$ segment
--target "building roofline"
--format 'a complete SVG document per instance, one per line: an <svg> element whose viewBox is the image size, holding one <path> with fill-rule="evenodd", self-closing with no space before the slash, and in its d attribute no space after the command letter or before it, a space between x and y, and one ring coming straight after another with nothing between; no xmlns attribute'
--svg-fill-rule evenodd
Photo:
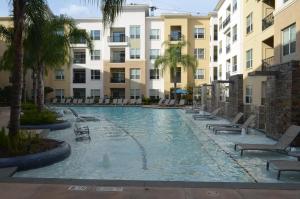
<svg viewBox="0 0 300 199"><path fill-rule="evenodd" d="M221 7L225 1L226 0L219 0L219 1L214 9L214 11L218 11Z"/></svg>

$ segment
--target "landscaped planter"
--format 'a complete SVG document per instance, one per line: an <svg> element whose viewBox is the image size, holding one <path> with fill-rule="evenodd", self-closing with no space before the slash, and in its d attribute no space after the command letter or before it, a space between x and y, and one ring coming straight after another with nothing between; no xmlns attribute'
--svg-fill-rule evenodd
<svg viewBox="0 0 300 199"><path fill-rule="evenodd" d="M71 127L71 123L67 121L61 121L63 122L53 124L37 125L21 125L21 128L24 129L49 129L50 131L61 130L66 129Z"/></svg>
<svg viewBox="0 0 300 199"><path fill-rule="evenodd" d="M34 154L27 155L14 157L4 158L0 158L0 168L13 167L17 167L18 171L38 168L50 165L57 162L61 161L67 158L71 153L71 148L69 144L65 142L60 142L58 146L55 148L47 151Z"/></svg>

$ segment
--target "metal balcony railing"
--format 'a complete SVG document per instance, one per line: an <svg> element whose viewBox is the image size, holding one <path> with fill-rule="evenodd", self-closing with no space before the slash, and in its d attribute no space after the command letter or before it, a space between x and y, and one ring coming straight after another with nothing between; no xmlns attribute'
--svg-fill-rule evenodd
<svg viewBox="0 0 300 199"><path fill-rule="evenodd" d="M223 28L224 28L229 24L231 20L231 16L229 15L225 20L223 23Z"/></svg>
<svg viewBox="0 0 300 199"><path fill-rule="evenodd" d="M184 36L179 32L175 32L170 35L169 36L169 41L183 41L184 40Z"/></svg>
<svg viewBox="0 0 300 199"><path fill-rule="evenodd" d="M263 19L262 20L262 29L263 31L274 24L274 16L272 12L271 14L270 14Z"/></svg>
<svg viewBox="0 0 300 199"><path fill-rule="evenodd" d="M274 63L274 56L267 58L262 60L262 71L266 71L267 69L267 67L272 66Z"/></svg>
<svg viewBox="0 0 300 199"><path fill-rule="evenodd" d="M112 77L111 79L111 83L125 83L125 78L120 78Z"/></svg>
<svg viewBox="0 0 300 199"><path fill-rule="evenodd" d="M108 36L108 42L115 43L129 42L128 41L128 36L123 35L120 35L116 36Z"/></svg>

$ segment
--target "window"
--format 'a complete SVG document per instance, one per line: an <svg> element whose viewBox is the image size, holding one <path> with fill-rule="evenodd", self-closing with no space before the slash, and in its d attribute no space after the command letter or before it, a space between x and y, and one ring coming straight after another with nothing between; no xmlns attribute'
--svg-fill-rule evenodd
<svg viewBox="0 0 300 199"><path fill-rule="evenodd" d="M130 51L130 59L140 59L140 49L136 48L131 48Z"/></svg>
<svg viewBox="0 0 300 199"><path fill-rule="evenodd" d="M150 49L150 59L152 60L153 59L157 59L160 53L160 50L158 49Z"/></svg>
<svg viewBox="0 0 300 199"><path fill-rule="evenodd" d="M110 72L111 76L111 83L125 83L125 68L111 68Z"/></svg>
<svg viewBox="0 0 300 199"><path fill-rule="evenodd" d="M90 92L90 96L94 98L96 97L100 97L100 89L91 89Z"/></svg>
<svg viewBox="0 0 300 199"><path fill-rule="evenodd" d="M204 28L195 28L194 31L194 38L199 39L203 39L204 38L205 32Z"/></svg>
<svg viewBox="0 0 300 199"><path fill-rule="evenodd" d="M90 36L92 40L100 40L100 30L91 30L91 32Z"/></svg>
<svg viewBox="0 0 300 199"><path fill-rule="evenodd" d="M236 72L237 70L237 56L234 56L232 59L232 72Z"/></svg>
<svg viewBox="0 0 300 199"><path fill-rule="evenodd" d="M246 54L246 65L247 69L251 69L253 65L253 50L251 49L247 51Z"/></svg>
<svg viewBox="0 0 300 199"><path fill-rule="evenodd" d="M91 53L91 60L100 60L101 58L101 54L100 56L101 52L100 50L92 50Z"/></svg>
<svg viewBox="0 0 300 199"><path fill-rule="evenodd" d="M231 50L231 32L230 31L226 33L226 53L229 53Z"/></svg>
<svg viewBox="0 0 300 199"><path fill-rule="evenodd" d="M140 89L130 89L130 98L133 99L139 99L140 97Z"/></svg>
<svg viewBox="0 0 300 199"><path fill-rule="evenodd" d="M222 78L222 65L219 65L219 77Z"/></svg>
<svg viewBox="0 0 300 199"><path fill-rule="evenodd" d="M140 37L140 26L136 25L132 26L130 26L130 38L135 39L139 39Z"/></svg>
<svg viewBox="0 0 300 199"><path fill-rule="evenodd" d="M73 54L74 58L73 59L73 63L76 64L85 64L86 62L86 54L85 50L81 50L79 51L74 51Z"/></svg>
<svg viewBox="0 0 300 199"><path fill-rule="evenodd" d="M222 41L219 41L219 54L222 54Z"/></svg>
<svg viewBox="0 0 300 199"><path fill-rule="evenodd" d="M86 83L86 70L84 69L73 69L73 83Z"/></svg>
<svg viewBox="0 0 300 199"><path fill-rule="evenodd" d="M130 69L130 79L140 79L140 69Z"/></svg>
<svg viewBox="0 0 300 199"><path fill-rule="evenodd" d="M247 29L246 30L247 34L251 33L253 30L253 13L251 13L247 16L246 21L247 25Z"/></svg>
<svg viewBox="0 0 300 199"><path fill-rule="evenodd" d="M149 89L149 97L152 99L159 99L159 89Z"/></svg>
<svg viewBox="0 0 300 199"><path fill-rule="evenodd" d="M55 97L58 99L63 99L64 97L64 89L55 89Z"/></svg>
<svg viewBox="0 0 300 199"><path fill-rule="evenodd" d="M216 62L218 61L218 46L214 46L214 52L213 57L213 61Z"/></svg>
<svg viewBox="0 0 300 199"><path fill-rule="evenodd" d="M221 16L219 19L219 30L223 29L222 28L222 23L223 25L222 18Z"/></svg>
<svg viewBox="0 0 300 199"><path fill-rule="evenodd" d="M178 80L175 82L180 83L181 83L181 67L177 67L176 70L176 77L173 77L173 75L171 75L171 83L174 83L174 79ZM171 74L174 74L174 70L172 68L171 70Z"/></svg>
<svg viewBox="0 0 300 199"><path fill-rule="evenodd" d="M58 80L64 80L64 70L60 69L59 70L55 70L55 79Z"/></svg>
<svg viewBox="0 0 300 199"><path fill-rule="evenodd" d="M233 6L233 14L237 9L237 0L233 0L232 4Z"/></svg>
<svg viewBox="0 0 300 199"><path fill-rule="evenodd" d="M100 80L100 70L91 70L91 80Z"/></svg>
<svg viewBox="0 0 300 199"><path fill-rule="evenodd" d="M195 79L204 79L205 77L205 70L203 69L198 69L196 70Z"/></svg>
<svg viewBox="0 0 300 199"><path fill-rule="evenodd" d="M233 36L233 42L237 41L237 25L236 25L232 28Z"/></svg>
<svg viewBox="0 0 300 199"><path fill-rule="evenodd" d="M159 79L159 69L150 69L150 79Z"/></svg>
<svg viewBox="0 0 300 199"><path fill-rule="evenodd" d="M218 78L218 67L214 67L213 72L213 80L217 80Z"/></svg>
<svg viewBox="0 0 300 199"><path fill-rule="evenodd" d="M159 40L160 38L160 30L158 29L151 29L150 32L150 39L153 40Z"/></svg>
<svg viewBox="0 0 300 199"><path fill-rule="evenodd" d="M296 24L292 25L282 31L283 39L283 56L285 56L296 52Z"/></svg>
<svg viewBox="0 0 300 199"><path fill-rule="evenodd" d="M247 85L246 87L245 100L246 105L247 104L251 104L252 103L252 99L253 89L251 85Z"/></svg>
<svg viewBox="0 0 300 199"><path fill-rule="evenodd" d="M86 98L86 89L84 88L73 88L73 97L76 98Z"/></svg>
<svg viewBox="0 0 300 199"><path fill-rule="evenodd" d="M215 24L214 27L214 41L217 41L218 39L218 25Z"/></svg>
<svg viewBox="0 0 300 199"><path fill-rule="evenodd" d="M194 50L194 55L196 59L204 59L205 55L204 53L204 49L202 48L197 48L195 49Z"/></svg>

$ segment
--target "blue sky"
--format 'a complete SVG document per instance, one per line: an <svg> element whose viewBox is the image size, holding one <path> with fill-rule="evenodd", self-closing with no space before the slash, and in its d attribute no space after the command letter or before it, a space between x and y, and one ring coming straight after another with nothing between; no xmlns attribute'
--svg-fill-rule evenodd
<svg viewBox="0 0 300 199"><path fill-rule="evenodd" d="M158 8L156 14L170 12L190 12L193 14L199 13L203 15L213 10L218 0L127 0L127 3L145 3L149 4L151 3ZM97 9L95 5L86 4L86 0L48 0L50 7L55 14L66 14L72 17L76 18L95 17L99 17L101 12ZM0 0L0 16L6 16L10 13L10 9L11 9L8 5L9 0Z"/></svg>

